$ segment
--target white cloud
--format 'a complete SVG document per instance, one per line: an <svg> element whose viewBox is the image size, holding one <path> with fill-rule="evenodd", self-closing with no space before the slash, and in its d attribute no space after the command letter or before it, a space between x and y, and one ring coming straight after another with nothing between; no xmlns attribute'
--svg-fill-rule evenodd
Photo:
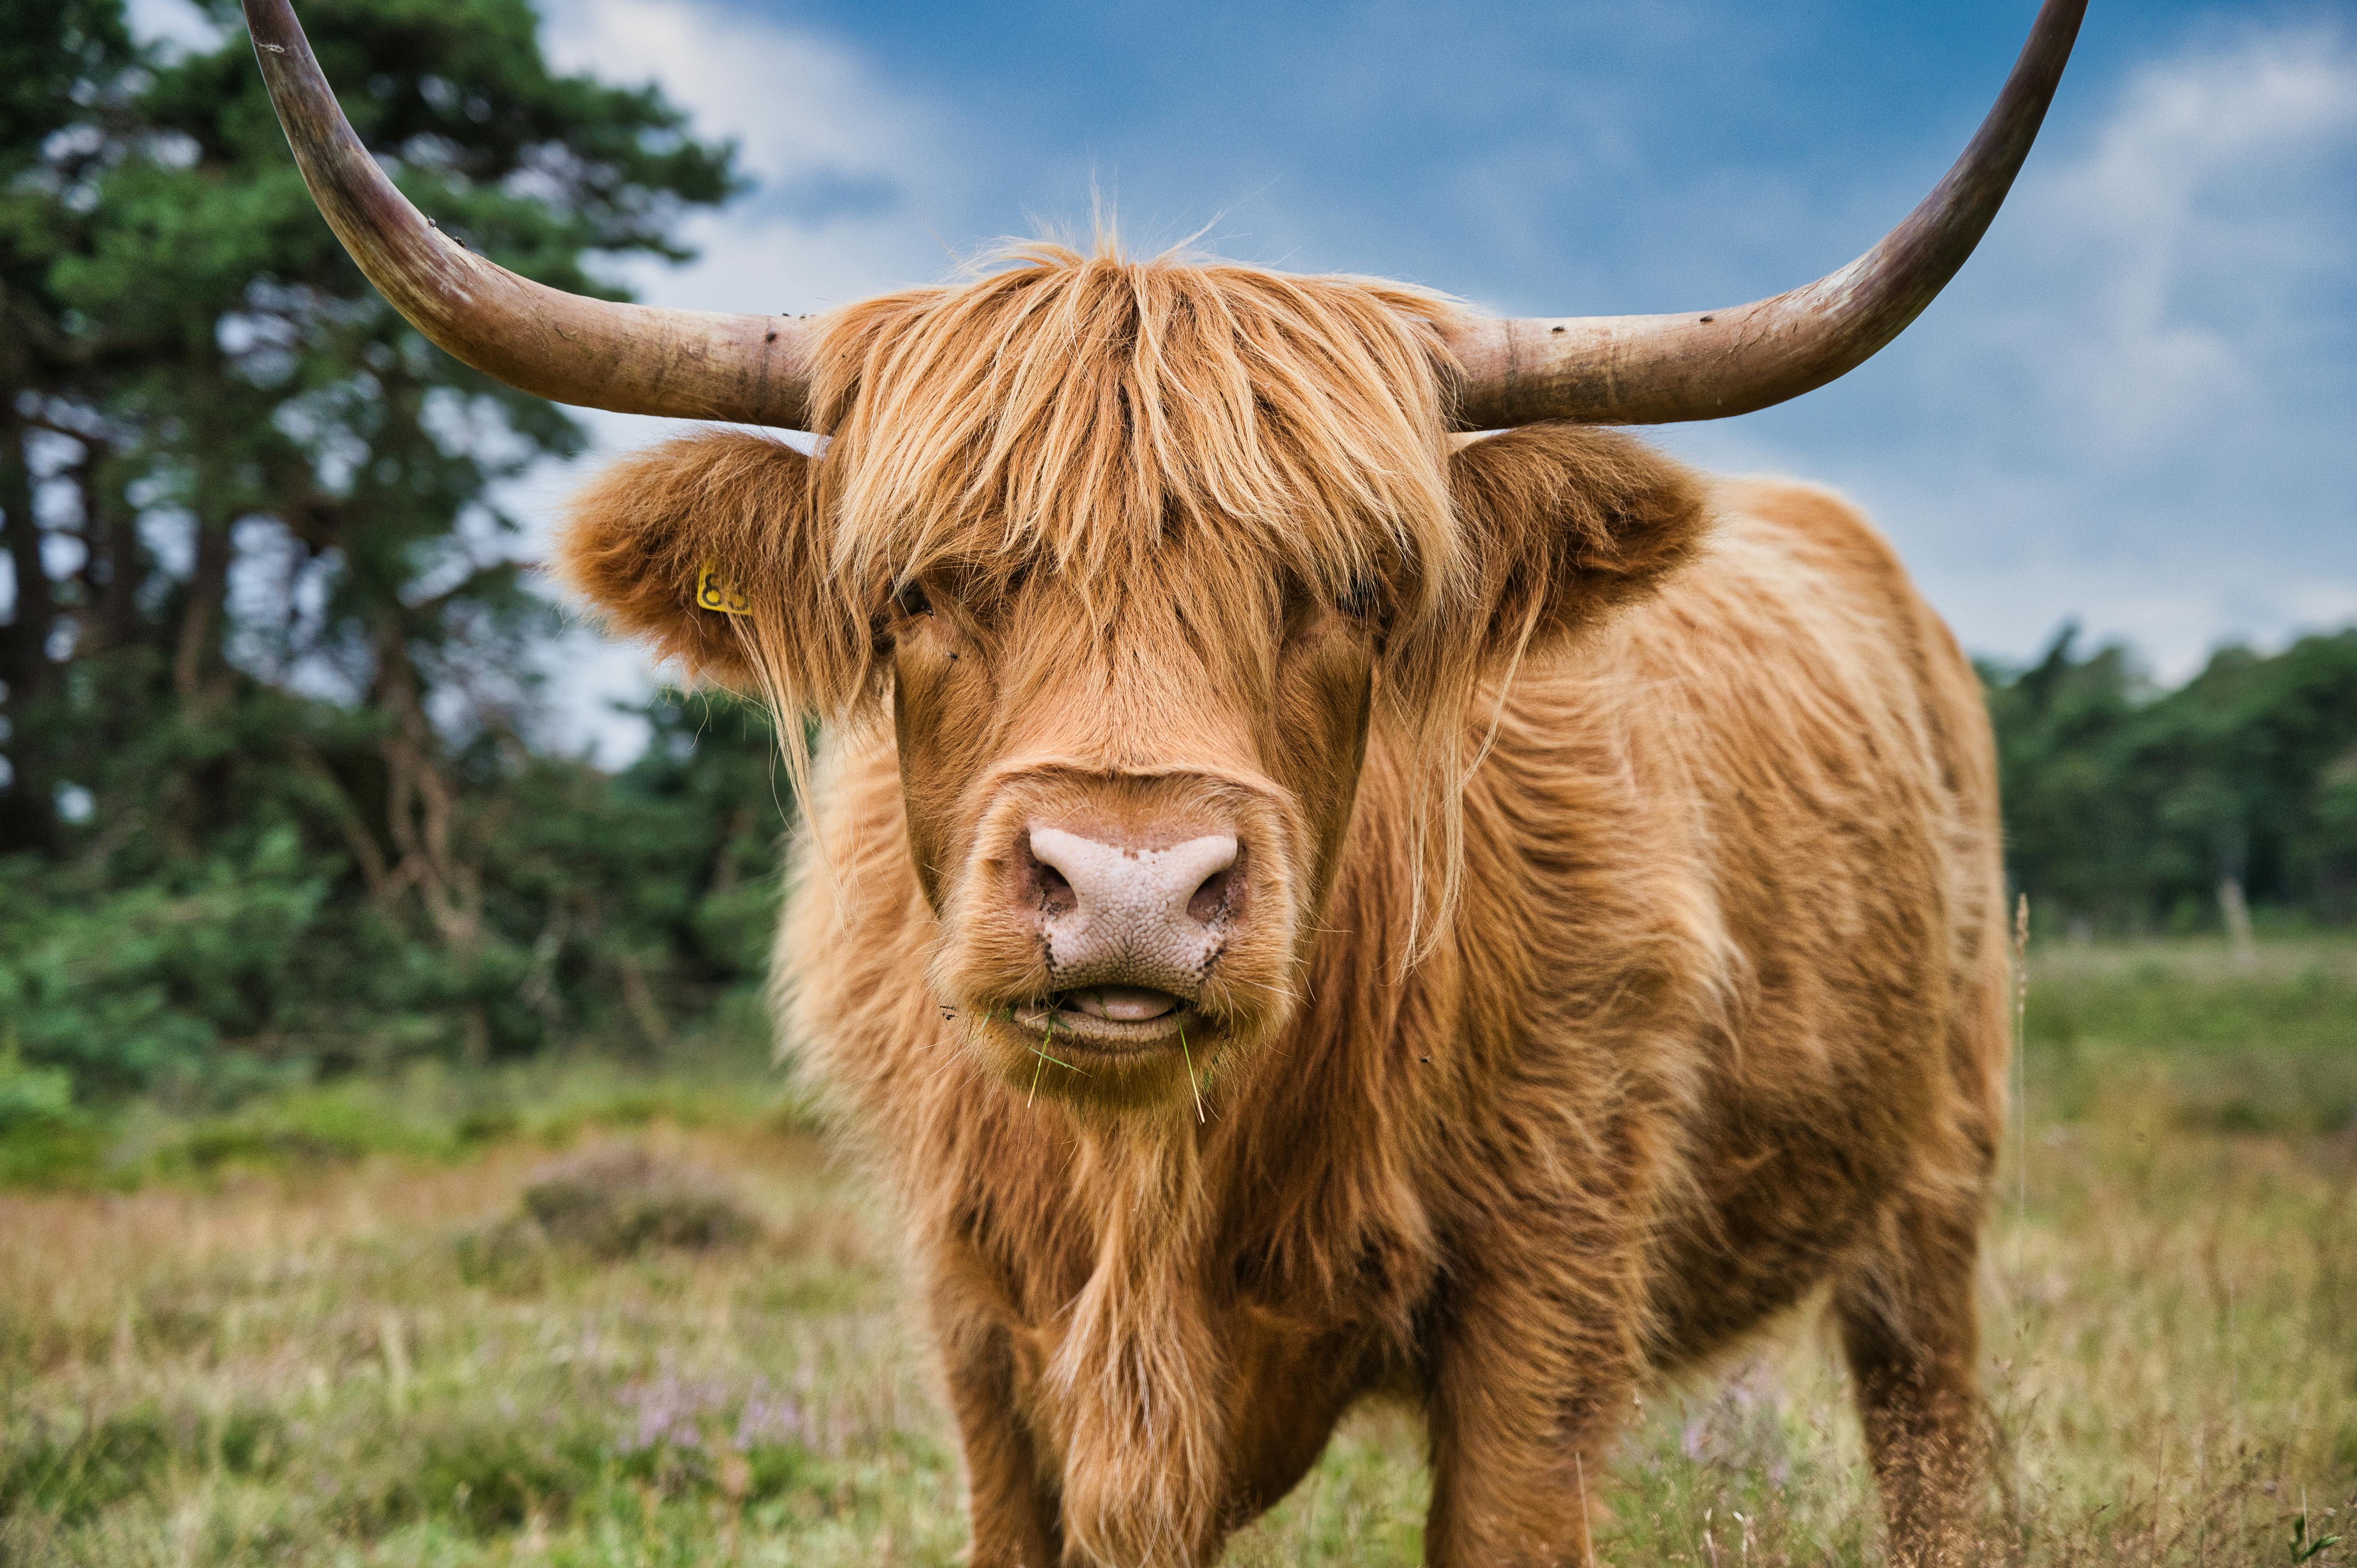
<svg viewBox="0 0 2357 1568"><path fill-rule="evenodd" d="M2027 180L2013 220L2039 238L2039 272L2076 298L2047 298L2011 324L2022 347L2049 344L2057 305L2078 317L2072 354L2030 353L2046 398L2093 412L2100 433L2121 454L2163 449L2227 411L2265 400L2270 351L2279 348L2296 295L2344 266L2352 228L2348 209L2320 210L2302 198L2318 158L2357 143L2357 54L2336 30L2318 27L2247 37L2232 48L2148 66L2133 77L2117 109L2082 155Z"/></svg>
<svg viewBox="0 0 2357 1568"><path fill-rule="evenodd" d="M141 40L194 51L217 48L225 35L188 0L128 0L127 18L134 36Z"/></svg>
<svg viewBox="0 0 2357 1568"><path fill-rule="evenodd" d="M647 296L665 304L727 309L806 311L866 295L892 284L931 279L947 269L948 260L927 229L957 203L960 138L944 111L890 86L841 42L726 10L710 0L555 0L546 7L544 44L554 66L625 82L652 81L690 113L695 134L737 141L740 166L756 183L755 191L726 211L692 218L681 237L702 252L698 263L683 269L639 267L632 277Z"/></svg>
<svg viewBox="0 0 2357 1568"><path fill-rule="evenodd" d="M892 170L895 152L922 139L911 127L917 116L909 103L880 102L888 97L856 53L837 42L743 16L730 16L697 0L556 0L545 7L544 47L553 67L562 71L591 71L610 81L653 81L692 113L701 132L742 137L749 171L771 180L793 177L813 162Z"/></svg>
<svg viewBox="0 0 2357 1568"><path fill-rule="evenodd" d="M2357 623L2357 583L2312 583L2295 586L2287 596L2287 602L2299 628L2322 629Z"/></svg>
<svg viewBox="0 0 2357 1568"><path fill-rule="evenodd" d="M2357 154L2357 51L2340 29L2306 27L2212 39L2134 73L2097 131L2064 156L2029 169L2008 220L2019 243L1971 298L1975 308L1993 308L1989 357L1961 356L1953 390L1984 404L1993 390L2019 389L1996 412L2033 428L2017 467L1960 485L1954 468L1921 464L1906 488L1953 539L1990 533L1984 558L2009 558L2020 575L2011 585L1974 575L1953 545L1932 560L1967 572L1931 585L1978 645L2018 650L2047 631L2020 624L2033 607L2051 624L2077 612L2093 631L2134 640L2166 679L2190 673L2212 647L2227 640L2276 641L2342 618L2357 598L2347 429L2350 388L2337 345L2319 327L2344 318L2357 215L2346 199L2352 154Z"/></svg>

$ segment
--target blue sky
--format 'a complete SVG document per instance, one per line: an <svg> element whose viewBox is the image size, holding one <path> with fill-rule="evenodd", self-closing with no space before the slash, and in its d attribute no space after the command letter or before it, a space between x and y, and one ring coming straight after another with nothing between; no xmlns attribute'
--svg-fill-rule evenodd
<svg viewBox="0 0 2357 1568"><path fill-rule="evenodd" d="M1187 238L1237 260L1415 279L1510 313L1696 310L1771 294L1843 263L1904 213L1964 146L2027 34L2034 0L1905 5L1861 0L1577 0L1436 7L1402 2L955 5L842 0L544 0L550 51L567 67L661 83L706 133L737 136L760 188L734 209L694 222L701 263L635 276L646 298L722 308L806 310L942 274L996 236L1086 227L1095 188L1139 249ZM2212 647L2357 619L2357 4L2094 0L2071 71L2016 194L1964 274L1900 342L1844 381L1778 410L1653 433L1674 450L1716 468L1784 471L1839 486L1870 508L1969 649L2029 658L2066 618L2136 644L2165 678L2190 673ZM577 710L640 678L628 655L582 650L566 665ZM597 416L609 450L661 435L656 422ZM544 520L576 475L547 475L520 503Z"/></svg>

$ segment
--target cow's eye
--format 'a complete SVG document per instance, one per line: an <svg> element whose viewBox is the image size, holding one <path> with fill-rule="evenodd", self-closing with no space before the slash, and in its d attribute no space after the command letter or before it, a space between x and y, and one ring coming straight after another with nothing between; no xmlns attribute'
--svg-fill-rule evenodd
<svg viewBox="0 0 2357 1568"><path fill-rule="evenodd" d="M1361 618L1374 610L1378 598L1378 586L1372 578L1362 577L1353 580L1337 599L1335 607L1343 615Z"/></svg>
<svg viewBox="0 0 2357 1568"><path fill-rule="evenodd" d="M910 617L927 616L932 613L931 602L921 585L912 581L900 586L894 596L894 603L902 613Z"/></svg>

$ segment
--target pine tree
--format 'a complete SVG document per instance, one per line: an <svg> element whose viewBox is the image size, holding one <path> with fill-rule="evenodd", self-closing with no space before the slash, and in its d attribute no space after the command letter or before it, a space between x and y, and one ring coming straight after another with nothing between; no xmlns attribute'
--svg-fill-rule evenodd
<svg viewBox="0 0 2357 1568"><path fill-rule="evenodd" d="M134 45L117 0L0 0L0 62L13 94L0 110L0 526L16 579L0 647L6 783L0 789L0 1009L29 1060L70 1067L85 1093L380 1059L409 1050L512 1051L613 1021L646 1041L667 1037L681 997L746 976L739 932L710 935L706 898L770 881L776 811L740 825L706 792L649 789L645 768L618 781L540 749L531 656L553 613L523 579L499 484L584 442L565 411L490 381L425 342L368 286L317 214L289 155L231 0L207 0L221 46L174 56ZM357 129L414 199L459 242L557 288L619 297L588 256L683 258L673 237L683 210L734 193L733 148L699 142L657 91L552 73L527 0L304 0L304 24ZM724 722L738 749L705 766L740 770L767 727Z"/></svg>

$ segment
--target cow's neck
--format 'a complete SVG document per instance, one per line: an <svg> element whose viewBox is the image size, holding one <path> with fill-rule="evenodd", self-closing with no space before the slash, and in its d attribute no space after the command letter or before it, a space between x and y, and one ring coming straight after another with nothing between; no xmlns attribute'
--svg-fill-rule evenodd
<svg viewBox="0 0 2357 1568"><path fill-rule="evenodd" d="M1191 1119L1082 1124L1078 1131L1070 1180L1092 1211L1095 1251L1086 1281L1065 1308L1046 1370L1046 1391L1060 1428L1066 1533L1097 1561L1149 1563L1178 1562L1202 1538L1221 1503L1226 1389L1214 1326L1194 1277L1211 1213L1198 1129Z"/></svg>

